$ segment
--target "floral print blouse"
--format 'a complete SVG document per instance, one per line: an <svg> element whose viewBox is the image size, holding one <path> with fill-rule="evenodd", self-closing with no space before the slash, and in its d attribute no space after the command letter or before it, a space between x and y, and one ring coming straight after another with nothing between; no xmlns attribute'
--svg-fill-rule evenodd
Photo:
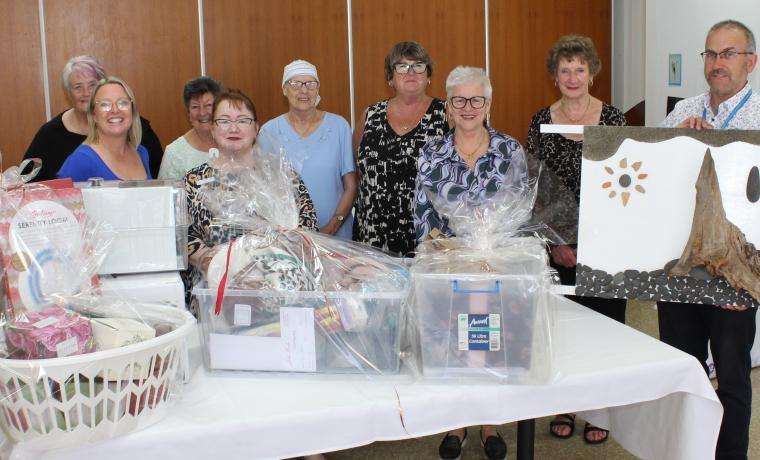
<svg viewBox="0 0 760 460"><path fill-rule="evenodd" d="M428 196L432 194L443 197L448 201L466 200L471 201L480 200L496 192L504 185L523 186L527 183L528 173L525 155L522 147L517 140L508 135L500 133L489 127L488 132L490 138L488 151L479 158L472 169L458 154L454 141L454 131L450 132L442 138L429 141L422 149L418 163L418 173L415 192L414 221L417 242L419 242L434 229L438 229L444 236L454 236L454 232L448 227L448 219L436 211Z"/></svg>

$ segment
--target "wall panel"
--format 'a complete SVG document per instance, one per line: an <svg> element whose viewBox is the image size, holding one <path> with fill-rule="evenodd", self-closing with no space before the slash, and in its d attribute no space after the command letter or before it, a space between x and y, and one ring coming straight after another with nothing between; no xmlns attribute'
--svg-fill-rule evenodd
<svg viewBox="0 0 760 460"><path fill-rule="evenodd" d="M44 90L37 2L26 0L0 0L0 44L0 61L4 67L0 75L0 98L3 102L4 110L0 111L0 150L3 154L2 168L4 169L19 162L37 130L45 121L45 113Z"/></svg>
<svg viewBox="0 0 760 460"><path fill-rule="evenodd" d="M281 88L283 67L294 59L305 59L317 66L321 83L320 94L322 98L319 108L339 114L348 119L350 115L349 94L347 10L345 0L258 0L254 2L246 0L205 0L204 5L204 23L207 73L220 80L229 87L239 88L254 100L260 120L265 121L286 111L288 107Z"/></svg>
<svg viewBox="0 0 760 460"><path fill-rule="evenodd" d="M353 0L352 7L355 95L357 122L368 105L393 95L385 80L384 69L384 58L394 44L404 40L415 40L427 49L435 65L428 95L445 98L445 78L455 66L462 64L485 67L484 0L384 0L380 2L373 0Z"/></svg>
<svg viewBox="0 0 760 460"><path fill-rule="evenodd" d="M200 60L197 0L133 0L127 1L105 0L45 0L45 19L52 114L57 114L68 107L60 80L61 72L66 61L75 55L92 54L99 58L108 73L124 79L135 92L140 113L149 120L165 146L188 129L182 98L182 90L187 80L200 75Z"/></svg>
<svg viewBox="0 0 760 460"><path fill-rule="evenodd" d="M513 135L521 141L525 140L532 115L541 108L560 98L560 94L546 71L545 62L549 49L560 36L572 33L586 35L593 39L602 62L601 73L595 78L591 93L605 102L610 102L611 36L611 2L607 0L489 0L491 78L494 88L494 100L492 108L492 124L498 129Z"/></svg>

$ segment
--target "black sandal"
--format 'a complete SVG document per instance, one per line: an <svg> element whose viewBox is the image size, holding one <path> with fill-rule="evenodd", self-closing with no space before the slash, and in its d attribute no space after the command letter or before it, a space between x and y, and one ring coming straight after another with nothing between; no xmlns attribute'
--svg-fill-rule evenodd
<svg viewBox="0 0 760 460"><path fill-rule="evenodd" d="M549 431L551 435L557 438L562 439L567 439L573 436L575 428L575 414L562 414L555 416L558 418L551 421L549 427ZM561 435L555 432L554 429L560 427L569 427L570 431L565 435Z"/></svg>
<svg viewBox="0 0 760 460"><path fill-rule="evenodd" d="M587 422L584 427L584 432L583 436L586 443L592 445L601 444L607 441L609 437L609 430L604 429L595 426ZM602 438L597 440L593 440L588 437L588 434L592 432L602 432L606 435Z"/></svg>
<svg viewBox="0 0 760 460"><path fill-rule="evenodd" d="M456 436L450 433L446 434L439 446L439 456L441 460L457 460L461 459L462 449L467 443L467 431L465 428L464 436L461 440Z"/></svg>

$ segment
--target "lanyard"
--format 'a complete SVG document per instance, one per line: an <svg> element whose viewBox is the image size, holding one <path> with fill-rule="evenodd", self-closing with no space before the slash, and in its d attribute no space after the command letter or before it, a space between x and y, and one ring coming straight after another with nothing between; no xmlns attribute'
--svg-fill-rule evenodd
<svg viewBox="0 0 760 460"><path fill-rule="evenodd" d="M720 129L726 129L730 121L734 118L737 113L746 103L749 99L752 94L752 88L748 92L735 107L730 113L726 119L721 126ZM703 110L702 118L705 119L707 114L707 110L706 106Z"/></svg>

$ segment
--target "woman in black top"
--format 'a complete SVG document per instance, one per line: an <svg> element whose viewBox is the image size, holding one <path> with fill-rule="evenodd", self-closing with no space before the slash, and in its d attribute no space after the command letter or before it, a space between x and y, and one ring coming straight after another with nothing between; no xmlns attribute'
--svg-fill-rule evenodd
<svg viewBox="0 0 760 460"><path fill-rule="evenodd" d="M62 81L66 95L71 107L44 124L37 132L25 153L24 158L41 158L42 167L34 181L54 179L66 159L86 138L89 130L87 118L87 111L91 93L101 79L106 77L105 71L96 58L89 56L78 56L69 60L64 67ZM163 153L160 141L147 120L141 117L142 127L142 145L148 150L152 177L157 177Z"/></svg>
<svg viewBox="0 0 760 460"><path fill-rule="evenodd" d="M593 43L588 37L569 35L560 38L550 51L547 60L547 69L561 93L561 98L548 107L542 109L533 116L528 133L527 152L545 163L546 167L573 193L577 203L579 202L582 149L582 135L540 134L540 124L607 125L621 126L627 124L621 111L590 95L589 87L593 85L593 78L600 70L601 64ZM575 285L576 244L551 246L551 264L558 272L563 285ZM568 296L572 300L620 322L625 322L626 300ZM550 425L550 434L560 438L567 438L573 435L575 414L561 414ZM607 441L608 431L587 423L584 429L584 440L591 445ZM578 216L572 216L576 223Z"/></svg>
<svg viewBox="0 0 760 460"><path fill-rule="evenodd" d="M417 161L420 148L430 139L443 136L449 129L445 116L444 101L426 94L432 72L432 62L424 48L415 42L400 42L393 47L385 59L386 80L395 93L395 97L376 103L366 109L362 127L355 132L354 145L359 145L357 162L360 179L355 209L353 239L399 255L406 255L412 252L416 245L412 208L417 170Z"/></svg>

